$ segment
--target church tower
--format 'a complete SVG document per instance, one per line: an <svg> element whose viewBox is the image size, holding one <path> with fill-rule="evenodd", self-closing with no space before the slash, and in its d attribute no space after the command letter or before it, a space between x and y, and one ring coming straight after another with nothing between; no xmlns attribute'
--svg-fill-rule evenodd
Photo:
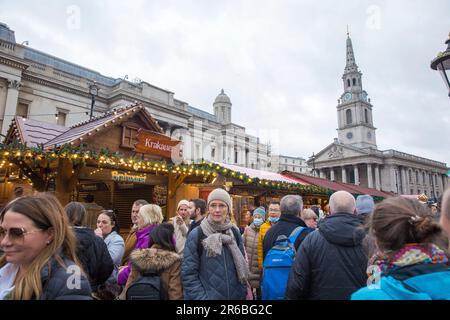
<svg viewBox="0 0 450 320"><path fill-rule="evenodd" d="M213 104L214 112L215 115L218 122L222 124L227 124L231 123L231 108L232 104L229 97L225 94L223 89L222 88L221 92L216 98Z"/></svg>
<svg viewBox="0 0 450 320"><path fill-rule="evenodd" d="M344 92L338 101L337 111L338 115L338 138L341 143L351 145L360 148L373 148L377 149L375 132L376 128L373 126L372 107L366 91L363 90L362 83L362 74L358 69L355 59L351 40L347 31L346 56L346 64L342 78L343 82Z"/></svg>

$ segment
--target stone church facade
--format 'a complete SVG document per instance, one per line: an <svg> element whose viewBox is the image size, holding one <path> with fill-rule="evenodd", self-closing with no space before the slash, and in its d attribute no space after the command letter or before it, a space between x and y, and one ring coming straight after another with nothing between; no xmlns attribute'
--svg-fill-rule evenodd
<svg viewBox="0 0 450 320"><path fill-rule="evenodd" d="M367 93L362 87L362 74L356 65L351 38L348 35L346 47L346 65L342 79L343 81L344 92L338 101L337 111L338 117L338 138L308 161L308 165L312 167L320 177L354 184L398 194L425 194L429 197L439 197L448 184L447 164L394 150L378 150L376 142L376 129L373 123L372 111L373 107Z"/></svg>

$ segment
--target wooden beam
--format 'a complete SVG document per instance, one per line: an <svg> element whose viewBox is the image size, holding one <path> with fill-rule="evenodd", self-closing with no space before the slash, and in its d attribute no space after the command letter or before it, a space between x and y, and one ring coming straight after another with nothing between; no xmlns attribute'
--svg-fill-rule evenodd
<svg viewBox="0 0 450 320"><path fill-rule="evenodd" d="M166 219L167 219L174 216L175 215L176 205L176 192L180 186L189 175L187 174L182 174L184 173L178 174L170 172L168 174L168 183L167 206Z"/></svg>
<svg viewBox="0 0 450 320"><path fill-rule="evenodd" d="M82 164L78 164L74 166L70 159L59 159L57 173L55 181L56 187L55 194L63 206L67 204L70 200L71 193L75 188L79 178L81 170L83 166Z"/></svg>

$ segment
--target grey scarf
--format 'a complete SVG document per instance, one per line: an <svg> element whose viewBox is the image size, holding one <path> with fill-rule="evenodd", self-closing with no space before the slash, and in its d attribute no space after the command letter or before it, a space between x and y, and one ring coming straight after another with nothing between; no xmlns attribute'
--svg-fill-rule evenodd
<svg viewBox="0 0 450 320"><path fill-rule="evenodd" d="M209 216L201 222L200 226L206 237L202 242L202 244L206 252L207 257L214 257L222 254L222 248L224 244L230 249L237 272L239 280L242 284L246 284L247 282L249 270L245 258L237 245L237 242L231 229L234 225L229 220L222 224L215 223ZM225 231L225 233L221 232Z"/></svg>

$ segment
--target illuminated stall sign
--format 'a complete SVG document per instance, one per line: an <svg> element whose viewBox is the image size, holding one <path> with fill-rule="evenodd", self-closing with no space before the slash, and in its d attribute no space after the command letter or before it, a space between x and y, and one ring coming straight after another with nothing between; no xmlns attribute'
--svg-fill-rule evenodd
<svg viewBox="0 0 450 320"><path fill-rule="evenodd" d="M112 176L112 180L114 181L123 182L145 183L146 179L146 175L136 175L125 173L121 173L117 171L113 171L111 172Z"/></svg>

